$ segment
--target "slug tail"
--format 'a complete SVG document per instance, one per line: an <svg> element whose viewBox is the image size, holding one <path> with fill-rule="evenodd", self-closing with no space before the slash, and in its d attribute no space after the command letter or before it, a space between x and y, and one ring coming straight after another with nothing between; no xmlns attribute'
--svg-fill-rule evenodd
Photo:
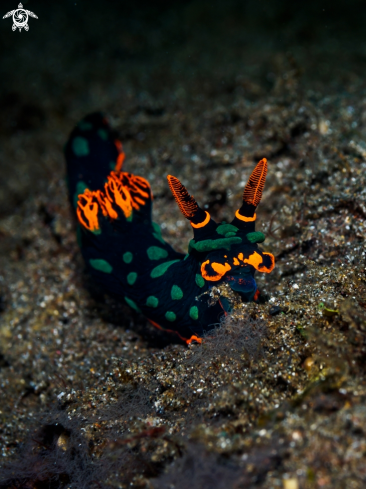
<svg viewBox="0 0 366 489"><path fill-rule="evenodd" d="M71 133L65 148L65 153L67 168L67 177L71 204L76 208L79 195L86 189L93 191L102 189L111 170L117 171L121 171L125 156L123 149L122 144L118 139L114 131L112 131L105 116L99 112L88 115L80 121Z"/></svg>

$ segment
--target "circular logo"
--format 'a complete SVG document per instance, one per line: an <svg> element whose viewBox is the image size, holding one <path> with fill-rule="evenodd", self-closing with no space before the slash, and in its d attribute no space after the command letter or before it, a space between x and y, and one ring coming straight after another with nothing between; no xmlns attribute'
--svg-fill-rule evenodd
<svg viewBox="0 0 366 489"><path fill-rule="evenodd" d="M28 19L28 14L26 10L22 9L18 9L14 11L13 16L14 28L23 28L27 25Z"/></svg>
<svg viewBox="0 0 366 489"><path fill-rule="evenodd" d="M37 19L38 19L37 15L36 15L31 11L24 9L22 4L20 2L17 9L13 10L6 13L3 17L3 20L7 18L12 17L13 21L12 30L14 31L18 28L21 33L22 28L26 31L30 30L29 29L28 22L30 16L31 17Z"/></svg>

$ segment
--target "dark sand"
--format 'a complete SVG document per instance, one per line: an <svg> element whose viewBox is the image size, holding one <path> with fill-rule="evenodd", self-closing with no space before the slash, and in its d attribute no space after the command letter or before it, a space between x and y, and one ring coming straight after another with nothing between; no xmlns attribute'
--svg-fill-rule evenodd
<svg viewBox="0 0 366 489"><path fill-rule="evenodd" d="M29 32L11 32L11 19L1 20L0 97L0 405L1 489L113 488L216 489L259 487L268 489L363 488L366 483L366 277L365 272L366 190L366 73L365 5L357 1L341 2L198 2L119 4L118 8L111 2L23 2L40 17L29 21ZM186 346L154 329L142 316L90 289L76 241L75 224L67 199L62 148L73 126L86 114L98 109L106 112L121 135L127 157L125 169L149 179L155 196L154 220L161 224L165 239L185 253L192 231L171 197L165 177L169 173L176 175L217 220L231 220L240 202L243 187L256 162L265 156L270 164L264 196L258 211L258 227L267 237L263 247L276 255L276 268L270 276L258 277L259 288L269 297L265 305L242 304L232 291L225 291L235 306L233 314L201 345ZM2 2L2 15L15 7L15 2Z"/></svg>

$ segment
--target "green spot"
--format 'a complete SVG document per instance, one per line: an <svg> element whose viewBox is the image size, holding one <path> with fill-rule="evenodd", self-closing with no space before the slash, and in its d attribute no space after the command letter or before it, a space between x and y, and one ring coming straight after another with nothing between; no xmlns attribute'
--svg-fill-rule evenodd
<svg viewBox="0 0 366 489"><path fill-rule="evenodd" d="M197 285L201 288L204 287L205 283L205 281L201 275L200 274L196 274L195 277L195 281Z"/></svg>
<svg viewBox="0 0 366 489"><path fill-rule="evenodd" d="M135 272L130 272L127 276L127 281L129 285L133 285L135 282L137 278L137 273Z"/></svg>
<svg viewBox="0 0 366 489"><path fill-rule="evenodd" d="M153 246L152 246L147 249L147 254L150 260L157 260L165 258L168 256L168 252L164 249L159 247Z"/></svg>
<svg viewBox="0 0 366 489"><path fill-rule="evenodd" d="M197 244L194 239L189 242L189 249L195 249L199 252L206 252L215 250L220 249L225 249L230 250L231 246L235 244L240 244L243 240L239 237L230 237L226 238L211 240L212 239L199 241Z"/></svg>
<svg viewBox="0 0 366 489"><path fill-rule="evenodd" d="M189 314L192 319L197 320L199 315L198 307L196 306L192 306L190 309Z"/></svg>
<svg viewBox="0 0 366 489"><path fill-rule="evenodd" d="M174 300L179 300L183 298L183 293L182 289L178 286L177 285L173 285L171 289L171 298Z"/></svg>
<svg viewBox="0 0 366 489"><path fill-rule="evenodd" d="M163 234L161 233L161 229L159 225L157 223L153 222L152 221L152 225L155 232L156 233L159 235Z"/></svg>
<svg viewBox="0 0 366 489"><path fill-rule="evenodd" d="M78 197L81 194L87 189L87 185L84 181L80 181L77 183L76 190L74 196L74 205L75 209L77 207Z"/></svg>
<svg viewBox="0 0 366 489"><path fill-rule="evenodd" d="M83 156L87 156L89 153L89 147L88 142L85 138L78 136L77 135L72 142L72 148L75 155L80 157Z"/></svg>
<svg viewBox="0 0 366 489"><path fill-rule="evenodd" d="M162 236L160 227L157 223L153 222L152 221L152 226L154 230L153 235L155 238L155 239L159 240L162 244L166 244Z"/></svg>
<svg viewBox="0 0 366 489"><path fill-rule="evenodd" d="M131 263L133 259L133 254L130 252L125 252L123 255L123 261L128 264L129 263Z"/></svg>
<svg viewBox="0 0 366 489"><path fill-rule="evenodd" d="M91 266L97 270L101 271L105 273L111 273L113 269L111 265L106 261L102 259L90 259L89 262Z"/></svg>
<svg viewBox="0 0 366 489"><path fill-rule="evenodd" d="M162 244L166 244L164 240L161 235L158 235L158 234L154 232L152 233L155 238L156 239L162 243Z"/></svg>
<svg viewBox="0 0 366 489"><path fill-rule="evenodd" d="M76 192L79 194L82 194L85 190L86 188L87 190L87 184L83 181L79 181L77 184L76 188Z"/></svg>
<svg viewBox="0 0 366 489"><path fill-rule="evenodd" d="M259 232L251 232L246 235L247 239L252 243L261 243L265 240L265 236L263 233Z"/></svg>
<svg viewBox="0 0 366 489"><path fill-rule="evenodd" d="M112 161L109 163L109 167L112 171L115 170L116 164L117 163Z"/></svg>
<svg viewBox="0 0 366 489"><path fill-rule="evenodd" d="M154 296L149 296L146 301L146 306L156 308L158 306L159 302L158 298Z"/></svg>
<svg viewBox="0 0 366 489"><path fill-rule="evenodd" d="M102 231L101 230L99 227L98 229L91 231L89 232L91 232L95 235L100 235Z"/></svg>
<svg viewBox="0 0 366 489"><path fill-rule="evenodd" d="M82 121L78 124L78 128L83 131L90 130L93 128L92 124L88 122Z"/></svg>
<svg viewBox="0 0 366 489"><path fill-rule="evenodd" d="M234 236L236 236L236 233L232 232L227 232L229 233L226 233L225 237L228 238Z"/></svg>
<svg viewBox="0 0 366 489"><path fill-rule="evenodd" d="M159 265L152 270L150 274L151 278L156 278L161 276L167 271L169 267L175 263L179 262L181 260L171 260L173 261L166 262Z"/></svg>
<svg viewBox="0 0 366 489"><path fill-rule="evenodd" d="M176 315L175 313L171 311L167 311L165 315L166 319L171 322L174 322L176 319Z"/></svg>
<svg viewBox="0 0 366 489"><path fill-rule="evenodd" d="M141 311L133 300L125 296L124 298L126 302L130 307L138 312L142 312Z"/></svg>
<svg viewBox="0 0 366 489"><path fill-rule="evenodd" d="M184 258L184 261L189 258L190 254L189 256L189 253L187 253Z"/></svg>
<svg viewBox="0 0 366 489"><path fill-rule="evenodd" d="M107 131L103 129L99 129L98 132L99 137L105 141L108 139L108 135Z"/></svg>
<svg viewBox="0 0 366 489"><path fill-rule="evenodd" d="M216 230L217 233L225 236L228 232L236 234L235 233L239 230L236 226L229 224L225 224L223 223L217 227Z"/></svg>

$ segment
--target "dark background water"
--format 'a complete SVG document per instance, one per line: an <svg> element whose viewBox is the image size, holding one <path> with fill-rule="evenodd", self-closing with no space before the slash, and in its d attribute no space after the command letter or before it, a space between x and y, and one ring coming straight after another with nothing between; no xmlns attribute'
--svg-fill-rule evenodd
<svg viewBox="0 0 366 489"><path fill-rule="evenodd" d="M25 99L31 99L42 107L45 97L57 97L59 104L73 95L88 97L92 80L99 79L102 88L108 85L114 77L131 76L136 90L150 89L157 94L172 88L172 83L184 83L189 91L189 81L198 78L221 78L227 82L238 74L245 74L258 80L270 90L278 54L290 53L307 79L313 83L326 80L333 86L350 76L349 69L361 77L365 69L366 55L364 32L366 12L364 2L358 0L302 2L286 1L169 1L71 1L53 2L24 0L24 7L34 11L39 18L29 20L30 32L11 32L11 19L2 20L0 34L1 55L0 74L2 105L9 103L9 92ZM6 0L1 3L2 13L15 8L17 1ZM86 65L90 69L86 78ZM38 88L42 83L42 94Z"/></svg>
<svg viewBox="0 0 366 489"><path fill-rule="evenodd" d="M24 7L35 12L39 19L29 18L29 32L11 31L12 18L0 20L0 140L1 144L0 161L3 185L0 200L0 213L6 214L30 192L42 191L42 182L47 181L54 172L54 160L60 154L70 128L88 112L99 109L118 114L124 110L144 110L157 115L162 106L169 104L184 110L193 106L199 108L200 100L208 97L225 105L237 97L252 101L272 93L281 78L296 76L300 88L330 93L343 93L356 83L362 84L366 66L366 46L364 32L366 10L363 2L358 0L301 2L287 1L148 1L64 1L54 2L24 0ZM16 7L17 0L1 1L2 15ZM61 157L55 166L63 165Z"/></svg>

